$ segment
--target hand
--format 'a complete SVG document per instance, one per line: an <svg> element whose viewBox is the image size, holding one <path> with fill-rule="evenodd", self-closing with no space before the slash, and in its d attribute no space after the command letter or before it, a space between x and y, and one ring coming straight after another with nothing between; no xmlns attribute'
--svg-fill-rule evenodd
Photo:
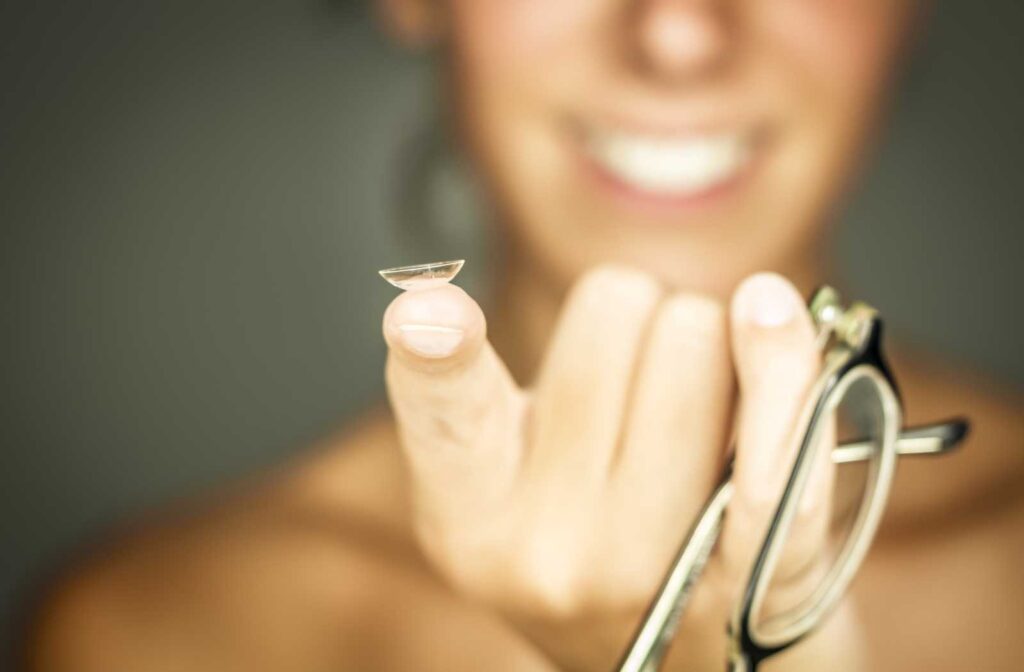
<svg viewBox="0 0 1024 672"><path fill-rule="evenodd" d="M734 479L736 487L722 539L683 624L678 659L716 669L725 665L724 627L789 468L790 436L819 364L812 325L799 293L779 275L753 275L736 290L729 311L710 299L690 294L667 294L652 278L626 268L604 267L586 274L570 292L533 389L519 389L486 338L486 322L478 305L459 287L447 286L401 294L385 311L384 333L390 349L385 378L411 474L418 541L439 572L461 593L499 610L564 666L606 669L614 663L694 517L721 474L734 425L737 445ZM792 584L809 575L824 539L823 506L809 506L794 526L791 548L776 574ZM828 493L828 468L816 473L811 489L817 502Z"/></svg>

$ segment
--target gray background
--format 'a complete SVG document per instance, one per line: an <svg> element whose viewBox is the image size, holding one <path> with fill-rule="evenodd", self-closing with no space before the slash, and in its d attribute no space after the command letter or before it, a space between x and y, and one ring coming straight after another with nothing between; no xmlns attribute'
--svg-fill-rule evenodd
<svg viewBox="0 0 1024 672"><path fill-rule="evenodd" d="M393 205L404 149L434 108L429 63L388 49L359 5L311 1L105 0L99 2L5 3L0 11L0 294L4 313L0 350L0 499L0 626L9 633L15 609L41 575L106 524L145 507L202 489L283 458L380 397L383 354L379 316L393 292L374 275L377 268L425 258L405 241ZM937 3L930 39L908 76L884 144L845 218L842 261L856 292L880 306L904 333L1017 384L1024 382L1020 305L1023 187L1018 163L1024 150L1020 5L1012 0ZM479 268L487 265L471 241L453 244Z"/></svg>

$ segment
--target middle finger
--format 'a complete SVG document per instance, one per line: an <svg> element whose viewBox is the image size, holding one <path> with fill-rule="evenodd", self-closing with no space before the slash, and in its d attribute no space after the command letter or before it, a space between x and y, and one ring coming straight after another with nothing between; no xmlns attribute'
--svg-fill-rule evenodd
<svg viewBox="0 0 1024 672"><path fill-rule="evenodd" d="M730 423L734 384L724 307L712 299L692 294L676 294L660 305L638 372L622 447L613 475L609 514L617 533L609 535L637 561L661 567L667 562L721 473ZM637 574L658 575L650 566L632 568Z"/></svg>

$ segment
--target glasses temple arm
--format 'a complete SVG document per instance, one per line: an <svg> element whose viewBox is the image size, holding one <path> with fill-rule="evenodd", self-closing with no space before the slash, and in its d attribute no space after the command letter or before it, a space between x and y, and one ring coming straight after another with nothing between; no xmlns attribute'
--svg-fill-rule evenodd
<svg viewBox="0 0 1024 672"><path fill-rule="evenodd" d="M944 422L907 428L901 431L897 439L897 452L901 455L937 455L946 453L956 448L969 433L969 422L962 418L955 418ZM832 452L832 461L837 464L843 464L869 459L876 449L876 443L865 438L841 444Z"/></svg>

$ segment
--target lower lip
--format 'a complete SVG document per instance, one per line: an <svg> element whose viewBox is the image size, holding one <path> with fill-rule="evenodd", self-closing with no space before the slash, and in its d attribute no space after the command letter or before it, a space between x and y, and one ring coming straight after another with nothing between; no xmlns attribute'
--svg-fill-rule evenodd
<svg viewBox="0 0 1024 672"><path fill-rule="evenodd" d="M700 211L722 206L735 196L750 178L756 162L755 157L760 153L755 151L748 160L729 177L702 190L681 194L659 193L645 190L623 180L585 152L580 152L583 171L591 182L595 183L602 192L608 195L615 204L633 211L659 214Z"/></svg>

